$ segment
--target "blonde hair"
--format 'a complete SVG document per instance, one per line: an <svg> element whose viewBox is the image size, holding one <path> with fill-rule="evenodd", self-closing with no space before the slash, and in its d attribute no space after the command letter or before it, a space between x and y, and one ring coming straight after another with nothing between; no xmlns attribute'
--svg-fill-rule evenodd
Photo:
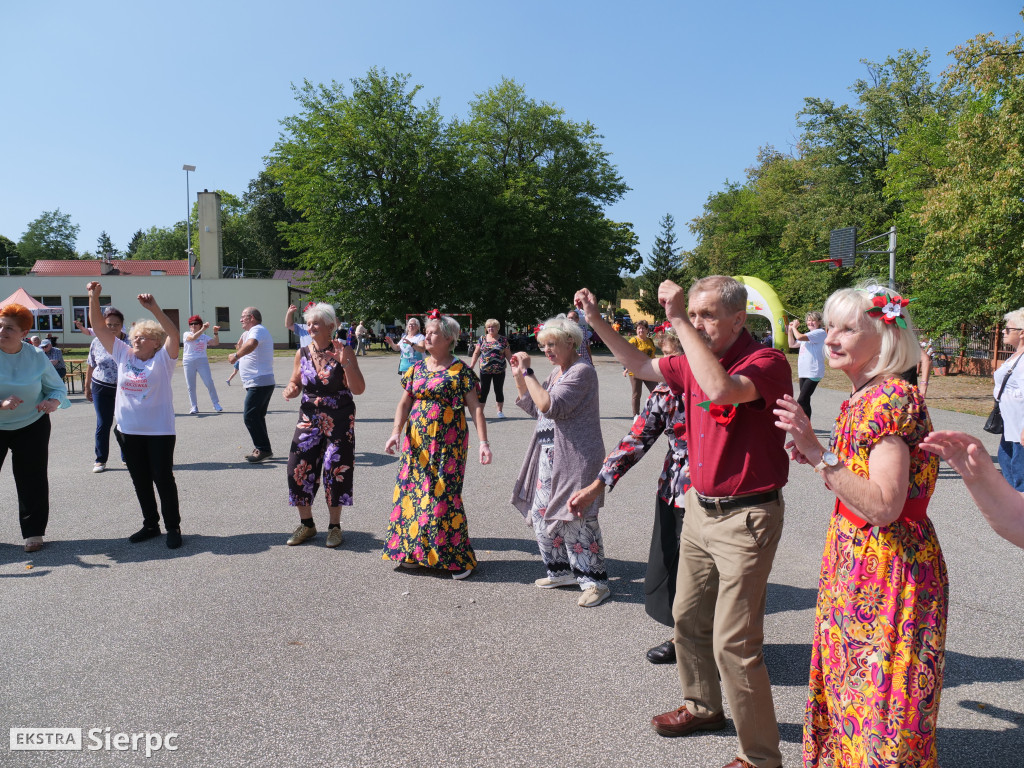
<svg viewBox="0 0 1024 768"><path fill-rule="evenodd" d="M485 329L491 327L495 327L500 331L500 322L496 319L491 318L486 320L484 324Z"/></svg>
<svg viewBox="0 0 1024 768"><path fill-rule="evenodd" d="M436 325L441 334L450 341L450 348L454 349L461 332L461 328L458 322L451 317L443 314L440 318L427 320L425 325L429 326L432 324Z"/></svg>
<svg viewBox="0 0 1024 768"><path fill-rule="evenodd" d="M1009 325L1016 328L1024 328L1024 307L1014 310L1012 310L1004 315L1004 321Z"/></svg>
<svg viewBox="0 0 1024 768"><path fill-rule="evenodd" d="M830 296L824 306L824 321L827 326L845 322L854 322L863 328L871 328L882 337L877 364L865 374L869 376L901 374L917 364L921 355L916 330L907 308L903 308L902 315L908 327L902 328L894 323L886 323L882 316L871 316L866 313L873 305L872 299L880 292L890 299L896 293L876 285L868 284L862 287L841 289Z"/></svg>
<svg viewBox="0 0 1024 768"><path fill-rule="evenodd" d="M680 354L683 352L682 345L674 328L669 328L664 330L657 335L660 337L659 346L668 343L676 350L674 354Z"/></svg>
<svg viewBox="0 0 1024 768"><path fill-rule="evenodd" d="M163 344L168 335L157 321L149 319L137 320L132 326L129 335L129 341L139 336L157 341L159 344Z"/></svg>
<svg viewBox="0 0 1024 768"><path fill-rule="evenodd" d="M536 337L538 343L546 343L547 339L553 336L555 342L569 340L575 348L582 344L583 337L582 332L578 325L563 315L545 320Z"/></svg>

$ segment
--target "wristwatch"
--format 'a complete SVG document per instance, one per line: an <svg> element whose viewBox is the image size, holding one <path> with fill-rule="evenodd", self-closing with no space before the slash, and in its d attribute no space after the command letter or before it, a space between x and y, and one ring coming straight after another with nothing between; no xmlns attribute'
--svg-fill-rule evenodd
<svg viewBox="0 0 1024 768"><path fill-rule="evenodd" d="M523 377L530 376L534 376L534 372L532 368L531 367L527 367L523 372Z"/></svg>
<svg viewBox="0 0 1024 768"><path fill-rule="evenodd" d="M817 472L822 472L827 467L834 467L839 464L839 460L837 456L830 451L824 451L820 461L813 469Z"/></svg>

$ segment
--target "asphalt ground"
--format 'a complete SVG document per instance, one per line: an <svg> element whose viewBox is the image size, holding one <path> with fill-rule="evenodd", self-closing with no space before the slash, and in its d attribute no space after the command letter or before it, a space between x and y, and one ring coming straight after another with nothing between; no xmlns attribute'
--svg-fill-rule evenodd
<svg viewBox="0 0 1024 768"><path fill-rule="evenodd" d="M176 477L181 497L184 547L170 552L161 537L135 546L125 540L142 522L128 472L113 459L106 474L91 474L94 412L79 394L71 408L54 414L50 453L51 514L45 550L25 555L16 519L16 497L9 467L0 472L0 666L0 727L70 727L101 730L78 752L0 751L2 766L485 766L722 766L734 757L735 729L677 739L660 738L649 728L649 718L682 703L674 667L649 665L643 653L670 635L643 612L643 583L662 447L631 471L610 496L601 516L613 598L595 610L576 607L577 590L537 590L531 582L544 573L532 534L508 500L534 424L512 404L512 382L506 381L508 420L489 422L494 464L470 463L464 494L471 537L482 566L465 582L421 572L397 572L380 556L398 461L382 452L399 394L395 356L361 358L368 391L357 399L355 505L342 511L346 542L337 551L324 548L327 515L321 500L314 509L321 533L302 547L284 545L298 518L286 502L285 459L298 408L279 397L291 361L276 359L279 386L267 420L277 458L259 466L241 460L251 447L240 416L244 390L223 383L231 367L223 362L213 366L225 413L213 414L205 389L199 393L201 415L190 417L181 368L174 375L177 422ZM930 510L945 550L951 586L946 675L939 721L940 762L945 766L1016 766L1024 741L1024 643L1020 642L1024 554L990 531L956 474L944 466ZM769 585L765 648L787 767L798 765L819 563L832 498L810 467L793 466L786 492L785 531ZM629 386L611 359L598 359L605 447L609 450L629 427ZM177 734L174 751L92 750L110 733ZM844 394L820 388L814 397L814 426L826 434ZM934 426L982 434L982 418L936 410ZM993 455L996 438L984 435Z"/></svg>

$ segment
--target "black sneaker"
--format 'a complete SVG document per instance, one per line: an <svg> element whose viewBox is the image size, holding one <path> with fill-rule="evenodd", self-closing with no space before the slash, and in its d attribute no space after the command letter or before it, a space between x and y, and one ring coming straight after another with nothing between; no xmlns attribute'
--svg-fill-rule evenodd
<svg viewBox="0 0 1024 768"><path fill-rule="evenodd" d="M166 546L170 549L176 549L182 546L182 536L179 528L172 530L168 530L166 536Z"/></svg>
<svg viewBox="0 0 1024 768"><path fill-rule="evenodd" d="M258 463L273 457L273 453L269 450L265 451L261 451L260 449L254 449L251 454L244 456L245 460L251 463Z"/></svg>
<svg viewBox="0 0 1024 768"><path fill-rule="evenodd" d="M139 543L151 539L160 535L159 528L154 528L144 527L128 537L128 541L132 543Z"/></svg>

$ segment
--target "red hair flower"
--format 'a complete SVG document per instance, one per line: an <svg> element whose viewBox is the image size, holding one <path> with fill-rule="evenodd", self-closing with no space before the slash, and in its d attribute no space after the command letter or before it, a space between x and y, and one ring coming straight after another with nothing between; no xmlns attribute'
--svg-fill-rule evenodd
<svg viewBox="0 0 1024 768"><path fill-rule="evenodd" d="M865 312L869 315L876 318L881 317L885 323L890 325L894 324L901 328L907 328L907 324L902 312L903 307L907 306L913 299L904 299L900 294L894 294L891 298L884 292L878 292L872 298L872 307Z"/></svg>
<svg viewBox="0 0 1024 768"><path fill-rule="evenodd" d="M435 308L428 312L427 317L430 320L441 320L441 313L439 309Z"/></svg>

